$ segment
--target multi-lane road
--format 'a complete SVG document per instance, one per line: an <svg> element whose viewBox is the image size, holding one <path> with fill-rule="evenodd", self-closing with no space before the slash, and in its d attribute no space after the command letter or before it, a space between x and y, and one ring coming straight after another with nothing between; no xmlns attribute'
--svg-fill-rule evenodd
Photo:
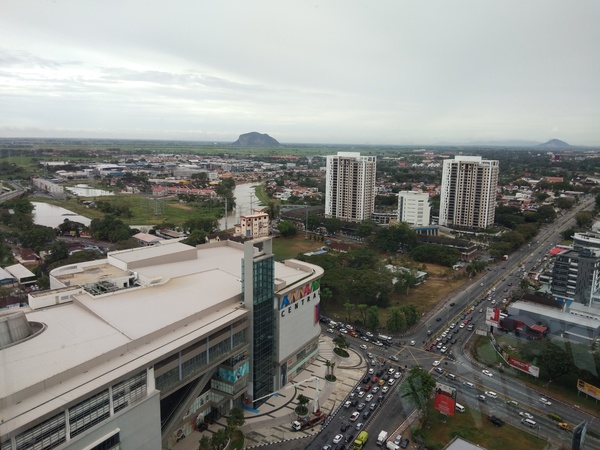
<svg viewBox="0 0 600 450"><path fill-rule="evenodd" d="M544 226L532 243L511 254L509 260L501 262L472 282L470 286L451 298L444 301L439 308L426 318L411 335L401 337L406 346L379 347L368 343L367 351L360 348L363 341L349 337L352 347L363 354L367 361L372 361L365 354L372 353L377 359L375 369L401 368L405 371L416 365L431 369L434 376L457 389L457 401L466 407L467 412L471 409L498 416L507 423L562 445L570 445L571 433L558 428L556 422L546 417L549 412L556 413L569 423L575 425L585 420L588 424L587 449L600 449L600 441L589 434L600 435L600 425L594 416L583 411L576 405L564 404L552 398L548 398L552 405L547 405L539 401L543 394L496 370L490 370L491 377L482 373L482 367L472 361L464 352L464 346L475 333L464 328L449 335L457 340L447 353L441 355L438 350L426 351L425 346L433 338L459 319L466 309L473 307L472 320L476 329L485 329L484 316L479 310L490 306L491 300L484 300L494 288L492 299L499 302L508 297L512 289L517 287L525 273L543 264L543 258L552 247L562 240L560 233L574 224L573 215L580 210L590 208L595 199L585 199L567 215L560 217L552 224ZM331 445L335 434L358 435L353 426L361 421L371 437L365 448L376 448L375 439L380 430L387 430L393 440L395 430L414 412L414 407L398 394L401 378L389 391L382 402L377 401L378 392L370 403L374 401L379 405L368 420L363 419L361 410L359 420L350 423L350 416L356 407L345 408L342 403L339 411L321 432L305 448L319 450L326 445ZM522 424L521 420L525 414L530 414L536 423L533 429ZM439 361L443 374L433 370L433 361ZM342 433L341 426L348 423L351 427ZM478 400L477 395L485 395L485 401ZM455 379L447 378L448 373L454 374ZM357 380L357 387L362 385L361 380ZM389 360L392 355L399 361ZM416 345L407 345L414 340Z"/></svg>

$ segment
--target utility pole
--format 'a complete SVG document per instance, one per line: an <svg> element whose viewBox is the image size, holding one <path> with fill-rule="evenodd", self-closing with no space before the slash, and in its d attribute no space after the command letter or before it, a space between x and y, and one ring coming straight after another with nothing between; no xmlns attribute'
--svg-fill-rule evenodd
<svg viewBox="0 0 600 450"><path fill-rule="evenodd" d="M225 230L229 229L228 228L227 220L228 212L228 205L227 198L226 196L224 197L225 201Z"/></svg>

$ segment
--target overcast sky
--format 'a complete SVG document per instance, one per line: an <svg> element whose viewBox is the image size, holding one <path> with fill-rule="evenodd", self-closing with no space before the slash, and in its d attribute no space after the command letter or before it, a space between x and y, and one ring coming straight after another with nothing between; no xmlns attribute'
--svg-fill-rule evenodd
<svg viewBox="0 0 600 450"><path fill-rule="evenodd" d="M496 1L474 0L361 0L238 0L158 0L78 0L66 1L0 0L0 137L65 137L173 139L234 142L240 134L251 131L267 133L282 143L417 144L454 143L516 139L543 142L555 137L576 145L600 145L600 0L504 0Z"/></svg>

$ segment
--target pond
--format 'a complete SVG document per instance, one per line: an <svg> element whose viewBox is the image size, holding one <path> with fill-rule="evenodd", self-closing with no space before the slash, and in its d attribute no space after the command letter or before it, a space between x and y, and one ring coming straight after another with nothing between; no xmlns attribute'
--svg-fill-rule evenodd
<svg viewBox="0 0 600 450"><path fill-rule="evenodd" d="M41 202L31 202L34 207L33 216L33 220L35 224L54 228L63 223L65 219L72 221L81 223L86 226L90 226L91 219L77 214L71 211L61 207Z"/></svg>

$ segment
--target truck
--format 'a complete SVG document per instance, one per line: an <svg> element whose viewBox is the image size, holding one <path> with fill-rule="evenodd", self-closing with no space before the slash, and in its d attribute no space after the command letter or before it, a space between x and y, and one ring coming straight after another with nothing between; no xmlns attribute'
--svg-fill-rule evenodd
<svg viewBox="0 0 600 450"><path fill-rule="evenodd" d="M365 431L361 431L358 435L354 442L353 450L362 450L366 443L368 439L368 433Z"/></svg>
<svg viewBox="0 0 600 450"><path fill-rule="evenodd" d="M388 437L388 432L384 430L381 430L378 436L376 444L379 446L383 446L383 445L386 441Z"/></svg>
<svg viewBox="0 0 600 450"><path fill-rule="evenodd" d="M507 261L509 257L508 256L507 254L506 254L502 256L502 260L505 261Z"/></svg>
<svg viewBox="0 0 600 450"><path fill-rule="evenodd" d="M313 417L305 418L300 418L297 420L292 422L291 426L293 431L298 431L314 427L316 425L322 422L326 419L328 415L323 413L319 413L314 415Z"/></svg>
<svg viewBox="0 0 600 450"><path fill-rule="evenodd" d="M376 337L381 341L384 342L391 343L392 339L392 337L386 335L380 334Z"/></svg>

